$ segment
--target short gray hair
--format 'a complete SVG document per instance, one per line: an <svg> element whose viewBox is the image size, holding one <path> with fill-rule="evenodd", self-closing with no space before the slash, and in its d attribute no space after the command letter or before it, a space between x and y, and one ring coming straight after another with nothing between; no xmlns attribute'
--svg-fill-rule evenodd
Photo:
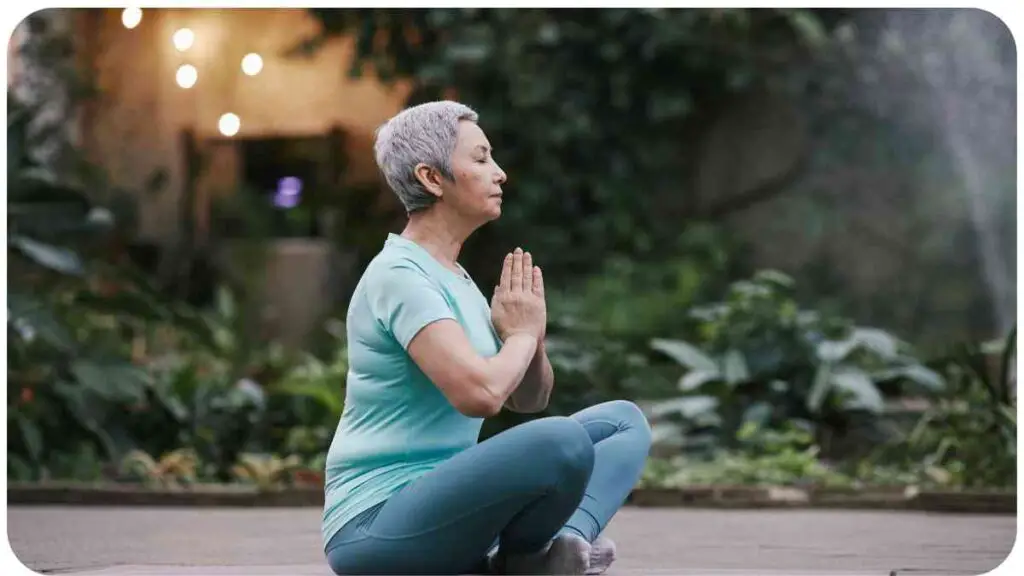
<svg viewBox="0 0 1024 576"><path fill-rule="evenodd" d="M430 207L437 201L437 197L427 191L415 177L416 164L423 163L435 168L446 178L453 179L450 159L456 145L459 121L466 120L476 123L479 115L466 105L450 101L434 101L408 108L393 117L377 129L374 149L376 162L386 181L409 213Z"/></svg>

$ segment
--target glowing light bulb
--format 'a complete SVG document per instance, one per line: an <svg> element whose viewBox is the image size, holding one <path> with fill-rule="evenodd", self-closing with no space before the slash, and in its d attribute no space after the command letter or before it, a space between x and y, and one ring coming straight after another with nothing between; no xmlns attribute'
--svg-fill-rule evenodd
<svg viewBox="0 0 1024 576"><path fill-rule="evenodd" d="M142 9L138 8L126 8L122 11L121 20L125 28L129 29L133 29L138 26L141 21L143 15L142 13Z"/></svg>
<svg viewBox="0 0 1024 576"><path fill-rule="evenodd" d="M259 73L263 67L263 59L258 53L249 53L242 59L241 64L242 71L249 76L253 76Z"/></svg>
<svg viewBox="0 0 1024 576"><path fill-rule="evenodd" d="M240 119L235 113L225 113L220 118L218 124L218 128L221 134L228 137L232 137L238 133L240 128Z"/></svg>
<svg viewBox="0 0 1024 576"><path fill-rule="evenodd" d="M179 86L184 89L188 89L192 87L196 84L198 77L197 69L192 64L184 64L177 69L176 76L176 81Z"/></svg>
<svg viewBox="0 0 1024 576"><path fill-rule="evenodd" d="M195 38L195 34L190 28L182 28L175 32L172 37L172 41L176 49L181 52L188 50L193 45Z"/></svg>

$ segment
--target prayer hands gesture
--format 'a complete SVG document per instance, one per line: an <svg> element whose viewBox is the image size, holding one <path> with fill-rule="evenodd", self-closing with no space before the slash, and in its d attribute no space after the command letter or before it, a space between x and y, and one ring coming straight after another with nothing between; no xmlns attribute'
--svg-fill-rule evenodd
<svg viewBox="0 0 1024 576"><path fill-rule="evenodd" d="M504 260L499 284L496 288L491 302L492 322L503 342L516 333L527 333L542 341L546 331L546 307L542 272L540 267L533 264L532 257L529 252L524 253L520 247L513 252L507 255Z"/></svg>

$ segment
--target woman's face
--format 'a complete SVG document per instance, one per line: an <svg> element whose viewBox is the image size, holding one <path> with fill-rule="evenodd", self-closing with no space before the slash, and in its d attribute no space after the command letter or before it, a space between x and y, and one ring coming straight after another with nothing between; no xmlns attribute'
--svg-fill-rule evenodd
<svg viewBox="0 0 1024 576"><path fill-rule="evenodd" d="M457 143L451 158L453 181L442 181L442 198L444 203L461 215L472 220L482 219L487 222L501 216L502 192L501 186L506 180L506 175L493 158L490 144L481 128L473 122L463 121L459 124Z"/></svg>

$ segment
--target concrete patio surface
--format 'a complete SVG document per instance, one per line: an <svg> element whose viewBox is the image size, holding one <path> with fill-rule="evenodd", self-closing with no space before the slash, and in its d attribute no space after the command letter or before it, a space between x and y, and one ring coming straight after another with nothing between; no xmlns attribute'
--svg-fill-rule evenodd
<svg viewBox="0 0 1024 576"><path fill-rule="evenodd" d="M789 575L942 576L982 574L997 567L1009 554L1016 537L1016 517L895 512L822 510L768 510L762 511L624 508L606 531L618 543L619 557L608 575ZM11 546L20 561L36 572L87 575L193 576L330 575L320 549L319 508L242 509L15 506L8 509L8 532Z"/></svg>

